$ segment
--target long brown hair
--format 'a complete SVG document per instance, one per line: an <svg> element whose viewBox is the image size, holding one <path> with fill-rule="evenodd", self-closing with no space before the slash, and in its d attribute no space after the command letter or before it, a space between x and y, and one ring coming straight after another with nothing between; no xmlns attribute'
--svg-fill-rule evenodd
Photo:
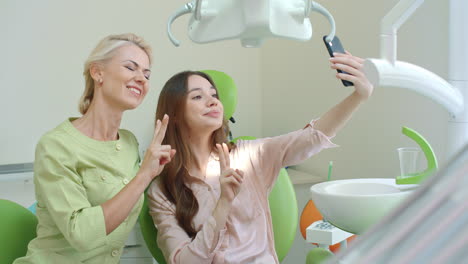
<svg viewBox="0 0 468 264"><path fill-rule="evenodd" d="M169 116L169 122L163 144L167 144L176 150L176 154L169 164L167 164L160 175L160 186L166 198L176 206L176 218L179 224L187 233L193 239L197 232L192 224L192 220L199 210L199 204L191 189L185 185L191 183L192 181L187 169L195 160L192 150L186 142L188 142L187 125L185 122L185 114L186 100L188 92L188 78L192 75L198 75L209 81L214 88L218 91L213 81L207 74L197 71L185 71L177 74L170 78L165 84L159 96L156 114L156 119L162 120L165 113ZM229 130L227 120L223 119L223 126L212 133L212 145L214 149L216 143L227 143L227 137Z"/></svg>

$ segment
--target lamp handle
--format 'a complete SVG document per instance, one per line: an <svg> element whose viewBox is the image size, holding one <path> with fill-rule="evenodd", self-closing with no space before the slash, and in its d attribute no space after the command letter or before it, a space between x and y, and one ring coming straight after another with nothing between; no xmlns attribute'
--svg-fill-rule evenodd
<svg viewBox="0 0 468 264"><path fill-rule="evenodd" d="M335 21L333 17L329 11L324 7L318 3L315 2L310 0L306 0L309 1L310 1L310 9L306 9L306 13L308 17L309 10L310 11L315 11L325 16L328 20L331 25L331 32L327 35L326 40L327 42L331 42L333 39L335 35L336 29Z"/></svg>
<svg viewBox="0 0 468 264"><path fill-rule="evenodd" d="M173 45L177 47L180 46L180 42L174 37L171 31L171 26L174 21L179 17L186 14L191 13L194 11L194 3L192 2L188 3L186 3L183 7L178 10L172 15L169 17L167 25L167 33L170 40L173 44Z"/></svg>

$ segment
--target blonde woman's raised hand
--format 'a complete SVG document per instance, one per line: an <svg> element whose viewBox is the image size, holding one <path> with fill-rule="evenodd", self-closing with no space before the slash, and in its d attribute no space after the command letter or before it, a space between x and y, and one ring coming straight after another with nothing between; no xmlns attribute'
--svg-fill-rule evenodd
<svg viewBox="0 0 468 264"><path fill-rule="evenodd" d="M355 89L355 91L361 98L366 99L372 94L373 90L373 86L370 82L365 75L363 71L363 67L364 59L354 56L350 53L346 51L346 54L338 53L334 53L334 57L330 57L331 67L333 69L338 69L346 72L350 74L341 73L337 73L336 76L338 79L345 80L353 82Z"/></svg>
<svg viewBox="0 0 468 264"><path fill-rule="evenodd" d="M164 115L163 120L157 120L153 138L146 152L145 153L143 161L140 168L140 171L145 173L151 180L161 173L164 168L165 164L169 163L176 153L176 149L172 149L170 145L162 145L163 140L166 132L169 119L168 115Z"/></svg>
<svg viewBox="0 0 468 264"><path fill-rule="evenodd" d="M215 144L218 151L219 156L220 168L220 178L219 178L221 189L221 195L220 199L224 199L230 203L232 202L239 192L244 178L244 172L238 169L232 169L230 166L229 150L227 145L224 143L222 144Z"/></svg>

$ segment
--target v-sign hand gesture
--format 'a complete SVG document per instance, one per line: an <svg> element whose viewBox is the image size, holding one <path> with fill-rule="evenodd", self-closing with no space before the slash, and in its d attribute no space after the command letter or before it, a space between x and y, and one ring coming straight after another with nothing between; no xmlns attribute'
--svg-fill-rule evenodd
<svg viewBox="0 0 468 264"><path fill-rule="evenodd" d="M140 171L144 173L151 180L161 173L163 169L165 164L169 163L174 156L177 150L172 149L170 145L161 145L166 133L167 127L169 121L169 117L165 114L162 121L157 120L155 129L153 139L146 152L142 163L140 169Z"/></svg>
<svg viewBox="0 0 468 264"><path fill-rule="evenodd" d="M219 179L221 187L221 198L225 199L231 203L235 197L236 197L240 190L241 185L243 181L244 174L241 170L235 169L235 170L230 167L229 151L227 146L224 142L221 147L220 143L215 145L218 151L219 156L220 168L220 172L221 174Z"/></svg>

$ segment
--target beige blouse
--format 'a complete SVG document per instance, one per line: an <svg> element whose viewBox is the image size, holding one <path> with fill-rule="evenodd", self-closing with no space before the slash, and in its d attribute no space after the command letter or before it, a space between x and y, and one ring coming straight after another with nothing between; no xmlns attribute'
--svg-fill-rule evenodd
<svg viewBox="0 0 468 264"><path fill-rule="evenodd" d="M176 207L166 199L159 186L159 180L155 180L149 188L148 193L150 213L158 230L157 241L168 263L279 263L274 246L274 239L268 196L277 178L280 169L286 166L297 164L326 148L336 147L325 134L313 128L313 121L306 128L276 137L245 141L241 140L237 142L237 147L230 152L231 167L242 170L244 174L244 181L240 191L234 201L224 229L219 233L218 242L212 251L215 224L212 214L220 195L219 175L220 171L218 157L213 155L208 162L205 180L197 178L190 186L199 204L199 210L193 221L194 226L198 232L193 241L179 225L175 217Z"/></svg>

